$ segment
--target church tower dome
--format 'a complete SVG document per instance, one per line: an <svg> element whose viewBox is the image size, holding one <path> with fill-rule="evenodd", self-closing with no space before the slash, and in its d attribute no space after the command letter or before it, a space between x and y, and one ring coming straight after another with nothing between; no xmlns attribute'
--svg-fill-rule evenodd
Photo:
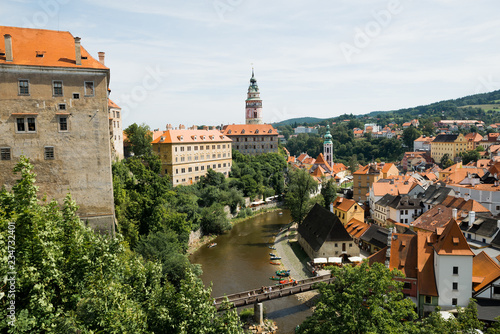
<svg viewBox="0 0 500 334"><path fill-rule="evenodd" d="M325 132L324 139L324 149L323 154L325 158L325 161L331 166L333 166L333 147L332 136L330 132L330 128L328 124L327 126L326 133Z"/></svg>
<svg viewBox="0 0 500 334"><path fill-rule="evenodd" d="M260 94L256 78L255 80L254 71L252 67L252 76L250 80L250 85L248 89L246 102L246 112L245 114L246 124L263 124L262 117L262 101L260 98Z"/></svg>

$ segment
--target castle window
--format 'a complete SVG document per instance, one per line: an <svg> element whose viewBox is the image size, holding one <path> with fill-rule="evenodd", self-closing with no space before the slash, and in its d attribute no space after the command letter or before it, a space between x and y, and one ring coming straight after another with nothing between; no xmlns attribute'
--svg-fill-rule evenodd
<svg viewBox="0 0 500 334"><path fill-rule="evenodd" d="M16 132L21 133L27 132L30 133L36 132L36 121L34 117L19 117L17 118L16 119Z"/></svg>
<svg viewBox="0 0 500 334"><path fill-rule="evenodd" d="M53 96L63 96L63 82L61 81L53 81Z"/></svg>
<svg viewBox="0 0 500 334"><path fill-rule="evenodd" d="M86 81L85 83L84 81L85 96L94 96L94 82L92 81Z"/></svg>
<svg viewBox="0 0 500 334"><path fill-rule="evenodd" d="M80 94L78 93L73 93L73 99L80 99Z"/></svg>
<svg viewBox="0 0 500 334"><path fill-rule="evenodd" d="M24 80L19 80L19 95L29 95L29 80L25 80L23 79Z"/></svg>
<svg viewBox="0 0 500 334"><path fill-rule="evenodd" d="M11 148L3 147L5 148L0 148L0 160L11 160Z"/></svg>
<svg viewBox="0 0 500 334"><path fill-rule="evenodd" d="M118 110L116 113L116 118L120 118L120 113Z"/></svg>
<svg viewBox="0 0 500 334"><path fill-rule="evenodd" d="M60 103L62 104L58 104L58 109L61 110L66 110L66 104L64 103Z"/></svg>
<svg viewBox="0 0 500 334"><path fill-rule="evenodd" d="M44 150L44 154L45 160L53 160L55 156L54 151L54 147L45 147Z"/></svg>
<svg viewBox="0 0 500 334"><path fill-rule="evenodd" d="M67 116L59 116L59 131L64 132L68 131L68 120Z"/></svg>

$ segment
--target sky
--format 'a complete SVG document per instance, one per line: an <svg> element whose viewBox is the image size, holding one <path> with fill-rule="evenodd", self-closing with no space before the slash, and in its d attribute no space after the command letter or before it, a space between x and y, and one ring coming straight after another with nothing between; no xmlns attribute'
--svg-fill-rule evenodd
<svg viewBox="0 0 500 334"><path fill-rule="evenodd" d="M304 116L323 118L405 108L500 89L500 18L500 2L496 0L360 0L312 1L294 0L282 1L242 0L79 0L1 0L0 25L67 31L82 38L81 45L96 58L99 51L106 52L105 64L111 69L110 98L122 108L124 128L133 123L149 125L153 129L165 129L166 125L212 125L244 123L246 95L253 65L263 101L263 121L269 123Z"/></svg>

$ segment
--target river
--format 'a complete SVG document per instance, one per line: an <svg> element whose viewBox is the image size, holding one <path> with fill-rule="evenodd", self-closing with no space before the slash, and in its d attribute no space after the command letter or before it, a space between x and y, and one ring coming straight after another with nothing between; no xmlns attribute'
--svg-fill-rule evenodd
<svg viewBox="0 0 500 334"><path fill-rule="evenodd" d="M216 239L217 246L212 248L203 247L193 254L190 259L192 263L202 264L203 272L202 279L206 287L213 283L211 296L215 297L276 284L268 278L275 274L276 266L269 264L269 253L274 251L268 248L279 228L291 222L290 214L287 210L283 210L281 215L276 211L258 215L235 225L232 230ZM280 333L293 333L295 327L304 321L312 312L307 306L300 303L294 295L280 299L264 302L265 311L268 318L272 319L277 323Z"/></svg>

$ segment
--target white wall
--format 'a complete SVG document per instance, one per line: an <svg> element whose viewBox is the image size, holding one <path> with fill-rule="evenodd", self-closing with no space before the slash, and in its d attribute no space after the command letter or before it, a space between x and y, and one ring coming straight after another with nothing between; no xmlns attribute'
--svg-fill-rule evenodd
<svg viewBox="0 0 500 334"><path fill-rule="evenodd" d="M472 295L472 260L473 256L443 255L439 255L434 251L436 281L439 298L438 305L442 307L452 307L452 298L457 298L457 306L465 307L467 306ZM453 275L453 267L458 266L458 275ZM453 290L453 282L458 282L458 290Z"/></svg>

